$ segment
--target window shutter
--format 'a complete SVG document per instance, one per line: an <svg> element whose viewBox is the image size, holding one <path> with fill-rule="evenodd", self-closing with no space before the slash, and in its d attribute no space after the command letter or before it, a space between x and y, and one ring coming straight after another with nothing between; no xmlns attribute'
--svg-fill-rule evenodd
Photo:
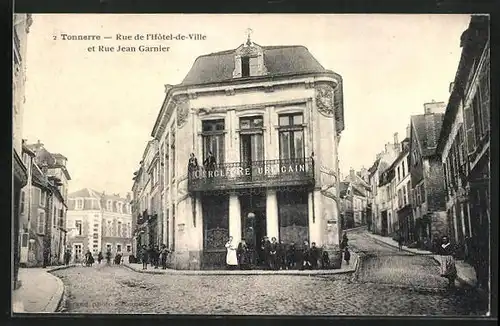
<svg viewBox="0 0 500 326"><path fill-rule="evenodd" d="M490 84L489 78L490 70L488 64L484 69L480 81L481 104L482 116L482 123L484 131L488 131L490 127Z"/></svg>
<svg viewBox="0 0 500 326"><path fill-rule="evenodd" d="M43 212L39 212L38 216L37 225L37 230L39 234L44 234L45 232L45 213Z"/></svg>
<svg viewBox="0 0 500 326"><path fill-rule="evenodd" d="M464 117L465 129L466 133L465 136L467 143L467 153L470 154L474 152L476 144L475 139L475 130L473 114L473 105L471 104L464 109Z"/></svg>

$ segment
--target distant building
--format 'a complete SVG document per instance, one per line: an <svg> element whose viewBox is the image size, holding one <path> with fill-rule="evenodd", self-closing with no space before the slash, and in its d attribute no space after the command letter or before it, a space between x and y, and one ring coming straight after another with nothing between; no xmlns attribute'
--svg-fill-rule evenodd
<svg viewBox="0 0 500 326"><path fill-rule="evenodd" d="M116 194L106 194L95 191L88 188L85 188L69 194L68 209L68 217L67 221L69 232L69 236L68 243L71 249L73 259L78 261L82 259L82 255L88 250L96 255L101 251L104 256L107 251L111 251L113 256L119 253L125 256L132 255L132 219L130 202L130 198L124 198Z"/></svg>
<svg viewBox="0 0 500 326"><path fill-rule="evenodd" d="M490 184L490 66L489 21L488 15L474 15L471 20L468 28L462 35L462 53L455 79L450 88L451 93L444 117L437 150L441 157L445 176L446 208L451 239L460 249L456 257L463 258L476 267L479 284L487 290L489 282L490 232L491 228Z"/></svg>
<svg viewBox="0 0 500 326"><path fill-rule="evenodd" d="M63 255L66 247L67 235L66 225L67 195L68 184L71 178L66 166L67 158L60 153L50 153L39 140L36 144L24 144L23 155L29 166L29 175L30 183L22 189L23 209L23 219L28 240L27 246L23 248L22 263L31 266L39 266L43 264L45 251L49 256L46 264L63 264Z"/></svg>
<svg viewBox="0 0 500 326"><path fill-rule="evenodd" d="M136 177L137 201L145 200L138 189L144 188L149 194L149 203L141 207L143 225L137 236L149 238L148 243L164 243L173 249L173 267L181 269L211 268L225 265L225 243L231 235L236 243L244 239L256 249L264 235L276 237L287 243L315 242L330 249L338 247L341 230L339 220L339 176L337 151L340 134L344 128L342 79L340 75L325 69L304 46L261 46L249 40L235 49L203 55L198 57L180 85L166 85L166 95L152 132L153 139L144 154ZM188 168L190 154L194 154L199 164ZM159 169L160 185L150 183L158 174L154 169ZM155 211L159 197L161 202L160 210Z"/></svg>
<svg viewBox="0 0 500 326"><path fill-rule="evenodd" d="M394 192L391 186L392 174L387 171L396 159L401 151L401 144L396 140L395 142L386 144L384 149L381 153L377 154L375 162L368 170L371 192L370 206L371 212L371 218L368 223L369 229L375 233L383 235L387 235L393 231L393 220L395 220L393 213L392 204Z"/></svg>
<svg viewBox="0 0 500 326"><path fill-rule="evenodd" d="M444 172L440 156L436 152L436 148L446 106L444 102L433 102L424 104L424 114L411 116L410 154L410 168L412 192L412 202L414 221L415 225L414 236L420 247L427 249L432 249L434 244L444 235L448 234L448 225L446 215L444 180Z"/></svg>
<svg viewBox="0 0 500 326"><path fill-rule="evenodd" d="M369 199L371 195L371 188L369 182L369 177L368 172L364 167L358 172L351 168L348 176L344 180L344 182L348 182L350 185L350 196L346 197L352 199L352 214L354 227L365 225L367 224L367 220ZM342 197L342 185L341 187L341 199Z"/></svg>

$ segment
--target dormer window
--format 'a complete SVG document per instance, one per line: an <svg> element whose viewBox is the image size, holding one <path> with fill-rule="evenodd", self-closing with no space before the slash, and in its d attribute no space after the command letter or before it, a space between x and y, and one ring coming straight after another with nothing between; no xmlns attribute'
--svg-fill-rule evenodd
<svg viewBox="0 0 500 326"><path fill-rule="evenodd" d="M241 69L242 77L249 77L250 75L250 57L242 57L241 60Z"/></svg>

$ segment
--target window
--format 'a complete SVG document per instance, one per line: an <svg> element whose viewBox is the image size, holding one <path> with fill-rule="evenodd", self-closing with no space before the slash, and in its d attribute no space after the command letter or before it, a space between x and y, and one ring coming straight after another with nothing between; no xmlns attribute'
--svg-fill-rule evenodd
<svg viewBox="0 0 500 326"><path fill-rule="evenodd" d="M77 235L80 236L82 235L82 222L81 220L77 220L76 222L75 220L75 227L77 231Z"/></svg>
<svg viewBox="0 0 500 326"><path fill-rule="evenodd" d="M257 116L251 117L240 118L240 154L241 162L248 163L254 161L262 161L264 158L264 144L262 131L263 125L263 120L262 116Z"/></svg>
<svg viewBox="0 0 500 326"><path fill-rule="evenodd" d="M117 234L120 238L122 235L122 222L119 221L118 224L118 229L117 233L119 234Z"/></svg>
<svg viewBox="0 0 500 326"><path fill-rule="evenodd" d="M94 233L93 236L94 239L98 239L99 237L98 233Z"/></svg>
<svg viewBox="0 0 500 326"><path fill-rule="evenodd" d="M37 221L37 233L41 234L45 234L45 223L46 225L45 216L45 212L41 211L38 212Z"/></svg>
<svg viewBox="0 0 500 326"><path fill-rule="evenodd" d="M299 159L304 158L305 154L304 143L304 137L303 114L291 114L287 115L279 115L279 139L280 159L284 160L291 159Z"/></svg>
<svg viewBox="0 0 500 326"><path fill-rule="evenodd" d="M401 165L402 169L402 178L404 178L406 174L405 171L405 166L406 160L403 160Z"/></svg>
<svg viewBox="0 0 500 326"><path fill-rule="evenodd" d="M421 198L421 202L424 203L426 202L426 196L424 184L423 183L420 187L420 192L421 192L420 196Z"/></svg>
<svg viewBox="0 0 500 326"><path fill-rule="evenodd" d="M121 253L121 246L122 245L118 244L116 246L116 251L120 253Z"/></svg>
<svg viewBox="0 0 500 326"><path fill-rule="evenodd" d="M223 119L217 120L207 120L202 122L202 128L203 150L203 161L205 162L210 152L212 153L216 161L216 164L223 163L225 160L225 143L224 138L225 136L224 131L225 127L225 123Z"/></svg>
<svg viewBox="0 0 500 326"><path fill-rule="evenodd" d="M25 192L22 190L20 193L20 214L23 214L25 209Z"/></svg>
<svg viewBox="0 0 500 326"><path fill-rule="evenodd" d="M77 199L76 202L76 209L79 210L83 209L84 203L83 199Z"/></svg>
<svg viewBox="0 0 500 326"><path fill-rule="evenodd" d="M308 197L307 193L301 192L279 192L277 193L279 224L279 238L286 243L293 243L300 244L308 240L309 236L308 231L309 227L308 208ZM349 200L345 204L350 205Z"/></svg>
<svg viewBox="0 0 500 326"><path fill-rule="evenodd" d="M39 193L40 195L39 200L40 200L39 202L41 207L45 207L46 205L46 192L42 191L41 189Z"/></svg>
<svg viewBox="0 0 500 326"><path fill-rule="evenodd" d="M405 187L404 185L402 189L403 191L403 206L406 206L408 202L407 201L407 189L406 184Z"/></svg>
<svg viewBox="0 0 500 326"><path fill-rule="evenodd" d="M98 244L93 244L93 248L98 248Z"/></svg>
<svg viewBox="0 0 500 326"><path fill-rule="evenodd" d="M420 186L416 186L418 187L415 187L416 198L415 199L416 205L420 205L421 201L421 197Z"/></svg>
<svg viewBox="0 0 500 326"><path fill-rule="evenodd" d="M402 189L399 189L398 192L398 207L402 207L403 205L402 193Z"/></svg>
<svg viewBox="0 0 500 326"><path fill-rule="evenodd" d="M107 211L112 211L112 201L110 200L108 200L106 204L106 207Z"/></svg>
<svg viewBox="0 0 500 326"><path fill-rule="evenodd" d="M131 223L127 223L127 232L126 236L129 237L131 237Z"/></svg>
<svg viewBox="0 0 500 326"><path fill-rule="evenodd" d="M106 234L108 236L112 236L112 225L111 221L107 221Z"/></svg>
<svg viewBox="0 0 500 326"><path fill-rule="evenodd" d="M94 223L94 228L98 228L99 226L100 225L96 223L95 225Z"/></svg>
<svg viewBox="0 0 500 326"><path fill-rule="evenodd" d="M126 248L127 253L131 252L131 245L127 245Z"/></svg>
<svg viewBox="0 0 500 326"><path fill-rule="evenodd" d="M164 175L166 179L165 181L168 185L168 179L170 175L169 172L170 161L169 160L170 157L167 143L165 143L165 147L166 147L164 150L165 155L164 174ZM167 141L169 139L169 135L167 133L166 137Z"/></svg>
<svg viewBox="0 0 500 326"><path fill-rule="evenodd" d="M248 57L241 57L241 67L242 77L249 77L250 75L250 58Z"/></svg>
<svg viewBox="0 0 500 326"><path fill-rule="evenodd" d="M112 248L111 244L107 244L106 247L107 251L111 251Z"/></svg>
<svg viewBox="0 0 500 326"><path fill-rule="evenodd" d="M489 62L487 62L484 67L480 78L479 90L480 94L481 102L481 115L482 119L481 120L483 135L489 130L490 126L490 69Z"/></svg>
<svg viewBox="0 0 500 326"><path fill-rule="evenodd" d="M401 171L399 165L397 168L397 181L399 182L401 179L401 173L400 175Z"/></svg>

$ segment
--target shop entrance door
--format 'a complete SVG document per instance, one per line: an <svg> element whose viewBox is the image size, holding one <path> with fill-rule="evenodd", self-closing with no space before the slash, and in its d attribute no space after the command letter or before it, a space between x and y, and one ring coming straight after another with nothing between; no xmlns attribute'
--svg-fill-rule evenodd
<svg viewBox="0 0 500 326"><path fill-rule="evenodd" d="M252 251L252 264L258 264L262 255L260 247L261 247L261 242L266 235L267 231L266 218L266 198L265 194L246 194L240 196L240 200L242 217L242 239L244 239L249 247Z"/></svg>

